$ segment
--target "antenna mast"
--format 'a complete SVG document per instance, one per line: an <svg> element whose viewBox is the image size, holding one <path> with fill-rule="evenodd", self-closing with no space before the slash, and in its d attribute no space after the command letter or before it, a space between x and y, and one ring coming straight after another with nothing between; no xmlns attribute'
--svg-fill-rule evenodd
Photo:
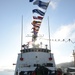
<svg viewBox="0 0 75 75"><path fill-rule="evenodd" d="M21 27L21 49L22 51L23 39L23 16L22 14L22 18Z"/></svg>
<svg viewBox="0 0 75 75"><path fill-rule="evenodd" d="M21 30L21 50L22 50L23 40L23 16L22 14L22 19ZM20 60L22 61L23 60L22 55L22 51L21 52L21 56Z"/></svg>
<svg viewBox="0 0 75 75"><path fill-rule="evenodd" d="M75 51L73 49L73 53L74 61L74 68L75 66Z"/></svg>
<svg viewBox="0 0 75 75"><path fill-rule="evenodd" d="M51 46L50 35L50 31L49 20L49 15L48 17L48 27L49 39L49 48L51 51Z"/></svg>

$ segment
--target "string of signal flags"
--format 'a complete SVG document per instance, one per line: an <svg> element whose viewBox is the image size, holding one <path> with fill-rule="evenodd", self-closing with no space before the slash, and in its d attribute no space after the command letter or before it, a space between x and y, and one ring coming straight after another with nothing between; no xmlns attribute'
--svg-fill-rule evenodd
<svg viewBox="0 0 75 75"><path fill-rule="evenodd" d="M72 42L70 43L75 44L75 41L74 41L70 39L61 39L63 40L59 39L50 39L51 40L49 41L58 42ZM49 40L49 39L45 39L45 40Z"/></svg>
<svg viewBox="0 0 75 75"><path fill-rule="evenodd" d="M37 35L39 31L41 24L47 10L48 6L50 2L51 1L47 2L44 2L40 0L30 0L28 1L34 4L32 5L37 5L38 7L43 9L44 10L38 9L34 9L32 10L33 14L36 13L39 15L37 16L34 15L33 18L33 20L31 24L33 25L32 30L33 30L32 33L33 33L32 38L32 42L35 41L36 41ZM58 39L50 39L50 41L57 41L66 42L70 42L74 44L75 42L75 41L73 41L70 39L67 40L63 39L62 40Z"/></svg>
<svg viewBox="0 0 75 75"><path fill-rule="evenodd" d="M33 25L32 30L32 41L34 41L35 42L40 28L41 24L47 10L48 6L50 2L51 1L47 2L44 2L40 0L30 0L28 1L34 4L32 5L36 5L40 8L42 8L40 9L39 9L37 8L36 10L36 8L31 11L34 13L32 14L36 13L38 15L36 16L34 14L33 18L33 20L31 24ZM44 10L40 10L42 9L43 9Z"/></svg>
<svg viewBox="0 0 75 75"><path fill-rule="evenodd" d="M60 40L62 39L49 39L51 40L49 41L58 42L67 42L65 43L70 42L73 44L75 44L75 41L70 40L72 39L66 39L68 40L64 39ZM32 41L28 41L30 42L26 42L28 43L21 46L23 47L28 47L31 43L32 45ZM50 40L48 39L46 39L42 38L45 40ZM41 41L40 43L42 43Z"/></svg>

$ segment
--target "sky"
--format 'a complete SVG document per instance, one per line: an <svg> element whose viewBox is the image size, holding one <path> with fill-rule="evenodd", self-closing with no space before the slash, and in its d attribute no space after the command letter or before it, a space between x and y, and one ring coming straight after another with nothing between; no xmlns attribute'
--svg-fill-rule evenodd
<svg viewBox="0 0 75 75"><path fill-rule="evenodd" d="M16 67L11 64L16 63L17 59L17 56L21 49L21 31L22 17L23 15L23 44L29 41L31 41L31 37L25 37L28 35L32 35L31 31L32 27L31 23L33 20L32 18L35 14L32 13L32 10L36 8L37 9L38 7L34 5L33 6L33 2L29 2L29 0L0 0L0 70L7 69L16 69L14 68ZM75 0L51 0L51 1L48 7L43 20L39 30L38 34L44 35L43 37L39 38L38 37L39 41L37 42L42 42L43 44L44 45L49 43L48 38L49 38L48 35L48 18L49 16L50 33L50 38L54 40L56 39L56 40L60 39L62 41L53 41L49 42L51 43L51 52L54 53L54 56L56 64L58 64L60 63L73 61L73 57L72 55L73 51L75 48L75 44L71 42L62 42L63 39L67 40L70 39L74 42L75 42ZM44 1L49 1L47 0L41 0Z"/></svg>

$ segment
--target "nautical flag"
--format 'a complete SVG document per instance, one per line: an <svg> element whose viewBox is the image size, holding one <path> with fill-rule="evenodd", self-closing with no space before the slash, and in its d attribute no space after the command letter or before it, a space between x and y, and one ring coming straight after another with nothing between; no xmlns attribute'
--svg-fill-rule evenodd
<svg viewBox="0 0 75 75"><path fill-rule="evenodd" d="M41 8L46 10L49 4L49 2L43 2L39 0L37 0L32 4L37 5Z"/></svg>
<svg viewBox="0 0 75 75"><path fill-rule="evenodd" d="M44 18L41 16L36 16L38 17L34 16L33 15L33 19L37 19L42 20Z"/></svg>
<svg viewBox="0 0 75 75"><path fill-rule="evenodd" d="M42 24L34 24L32 23L33 26L36 26L38 27Z"/></svg>
<svg viewBox="0 0 75 75"><path fill-rule="evenodd" d="M34 27L33 31L38 32L40 30L35 28Z"/></svg>
<svg viewBox="0 0 75 75"><path fill-rule="evenodd" d="M34 20L31 24L33 25L41 23L40 21L36 21Z"/></svg>
<svg viewBox="0 0 75 75"><path fill-rule="evenodd" d="M38 32L39 31L33 31L32 33L34 33L32 34L37 36Z"/></svg>
<svg viewBox="0 0 75 75"><path fill-rule="evenodd" d="M36 36L38 32L39 31L32 31L32 34L33 32Z"/></svg>
<svg viewBox="0 0 75 75"><path fill-rule="evenodd" d="M45 12L42 12L42 11L38 9L35 9L31 12L36 13L37 13L41 15L42 16L44 16Z"/></svg>
<svg viewBox="0 0 75 75"><path fill-rule="evenodd" d="M41 23L41 21L34 21L36 20L32 21L36 23Z"/></svg>
<svg viewBox="0 0 75 75"><path fill-rule="evenodd" d="M40 28L40 25L34 25L34 27Z"/></svg>
<svg viewBox="0 0 75 75"><path fill-rule="evenodd" d="M39 27L33 27L32 29L35 31L39 31Z"/></svg>
<svg viewBox="0 0 75 75"><path fill-rule="evenodd" d="M29 2L33 2L35 0L29 0Z"/></svg>

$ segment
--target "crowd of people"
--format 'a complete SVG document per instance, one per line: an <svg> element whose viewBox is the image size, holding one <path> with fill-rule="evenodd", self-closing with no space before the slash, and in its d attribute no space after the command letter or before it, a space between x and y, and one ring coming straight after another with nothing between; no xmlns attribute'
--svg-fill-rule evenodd
<svg viewBox="0 0 75 75"><path fill-rule="evenodd" d="M27 71L29 72L22 71L18 74L21 75L65 75L67 74L63 74L61 69L57 69L56 71L50 70L48 68L42 67L38 67L40 68L36 68L35 71Z"/></svg>

